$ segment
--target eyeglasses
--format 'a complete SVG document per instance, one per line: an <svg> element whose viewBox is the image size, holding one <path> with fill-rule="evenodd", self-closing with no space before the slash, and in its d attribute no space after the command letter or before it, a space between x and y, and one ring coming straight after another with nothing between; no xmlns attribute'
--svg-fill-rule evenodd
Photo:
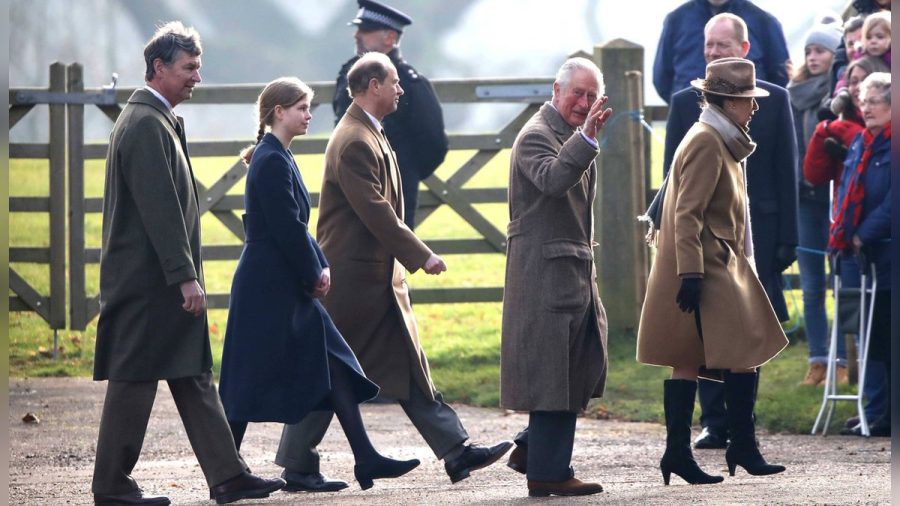
<svg viewBox="0 0 900 506"><path fill-rule="evenodd" d="M875 106L879 104L886 103L886 100L882 99L877 99L867 98L860 101L860 105L863 106Z"/></svg>

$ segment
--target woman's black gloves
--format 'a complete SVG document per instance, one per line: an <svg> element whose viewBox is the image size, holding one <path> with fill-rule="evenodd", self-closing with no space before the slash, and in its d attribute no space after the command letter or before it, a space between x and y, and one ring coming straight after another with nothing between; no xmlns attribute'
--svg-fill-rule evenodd
<svg viewBox="0 0 900 506"><path fill-rule="evenodd" d="M683 312L691 313L699 309L699 305L701 292L701 286L702 278L682 278L681 286L676 297L676 303Z"/></svg>

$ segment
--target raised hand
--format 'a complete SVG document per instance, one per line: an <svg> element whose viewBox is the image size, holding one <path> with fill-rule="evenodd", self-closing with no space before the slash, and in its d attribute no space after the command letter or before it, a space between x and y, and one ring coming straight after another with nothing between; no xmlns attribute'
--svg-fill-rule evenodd
<svg viewBox="0 0 900 506"><path fill-rule="evenodd" d="M582 132L587 136L591 138L596 138L599 132L612 114L612 109L603 109L608 99L607 95L603 95L596 100L592 105L582 127Z"/></svg>

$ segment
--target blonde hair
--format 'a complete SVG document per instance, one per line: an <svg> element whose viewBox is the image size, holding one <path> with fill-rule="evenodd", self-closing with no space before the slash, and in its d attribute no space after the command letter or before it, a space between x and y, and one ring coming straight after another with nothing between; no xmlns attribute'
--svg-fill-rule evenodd
<svg viewBox="0 0 900 506"><path fill-rule="evenodd" d="M889 11L882 11L868 15L863 22L861 36L864 43L867 38L868 33L875 28L880 27L886 28L889 35L891 34L891 19Z"/></svg>
<svg viewBox="0 0 900 506"><path fill-rule="evenodd" d="M267 128L273 126L274 118L274 111L276 107L289 108L305 98L312 100L314 92L307 84L295 77L281 77L267 84L257 99L256 105L258 126L258 134L255 143L242 150L240 155L246 164L250 163L255 148L265 135Z"/></svg>

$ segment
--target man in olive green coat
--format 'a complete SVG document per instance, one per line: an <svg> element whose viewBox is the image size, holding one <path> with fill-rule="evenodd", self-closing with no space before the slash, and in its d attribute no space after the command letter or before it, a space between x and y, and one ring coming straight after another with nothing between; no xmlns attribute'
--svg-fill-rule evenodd
<svg viewBox="0 0 900 506"><path fill-rule="evenodd" d="M429 249L403 222L402 182L396 156L381 127L382 118L396 110L398 100L402 93L396 69L387 56L374 52L362 56L348 72L348 86L354 101L336 127L326 149L326 164L320 203L317 239L331 266L333 287L323 302L335 324L355 353L367 376L381 387L381 395L396 399L437 457L445 461L445 469L453 484L468 477L470 472L494 463L513 445L510 441L487 447L465 443L469 436L457 415L433 386L426 356L422 349L406 283L406 269L437 275L446 270L443 260ZM298 424L285 427L276 459L277 464L284 466L288 490L335 491L347 486L344 482L327 480L320 474L317 446L326 432L332 412L313 412Z"/></svg>
<svg viewBox="0 0 900 506"><path fill-rule="evenodd" d="M593 202L596 191L596 167L594 161L599 149L595 137L612 112L604 108L603 81L599 69L586 58L573 58L562 64L553 87L553 97L525 125L513 145L510 170L507 264L503 306L501 357L501 405L508 409L530 411L529 428L516 439L518 446L511 456L508 466L527 474L530 495L586 495L603 491L600 485L575 480L569 466L573 449L576 414L585 408L590 398L600 396L604 389L607 365L606 340L606 319L595 282L593 243Z"/></svg>
<svg viewBox="0 0 900 506"><path fill-rule="evenodd" d="M100 308L95 355L94 380L109 380L100 426L92 487L95 504L169 504L168 497L144 495L131 475L140 453L159 380L167 380L189 438L205 476L213 498L222 503L253 497L264 497L285 485L283 479L265 480L250 474L237 452L213 380L200 249L200 217L196 187L188 155L182 119L174 115L173 107L191 97L193 88L200 81L201 49L198 34L177 21L162 26L144 49L147 86L134 92L118 119L110 137L103 207L103 230L100 273Z"/></svg>

